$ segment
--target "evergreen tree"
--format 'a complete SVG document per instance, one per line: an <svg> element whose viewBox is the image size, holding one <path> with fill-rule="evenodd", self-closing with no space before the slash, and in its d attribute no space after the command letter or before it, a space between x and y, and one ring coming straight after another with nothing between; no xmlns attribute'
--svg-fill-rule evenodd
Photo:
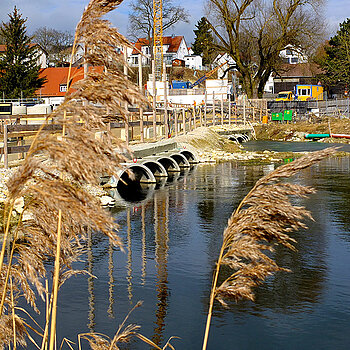
<svg viewBox="0 0 350 350"><path fill-rule="evenodd" d="M214 51L213 46L212 48L213 42L213 37L211 33L210 27L205 17L202 17L196 25L197 30L194 30L195 36L195 40L192 46L193 53L197 55L201 55L203 59L203 65L209 64L211 61L211 55Z"/></svg>
<svg viewBox="0 0 350 350"><path fill-rule="evenodd" d="M325 47L325 56L322 62L322 67L326 72L323 77L324 82L329 85L340 85L350 86L350 19L348 18L347 20L340 24L340 28L335 36L330 39L329 45Z"/></svg>
<svg viewBox="0 0 350 350"><path fill-rule="evenodd" d="M1 35L4 39L4 43L6 46L6 51L0 58L0 91L3 92L6 98L10 98L29 97L33 96L35 91L45 84L45 78L39 78L39 67L36 62L36 46L30 45L31 39L26 33L26 19L23 19L15 6L12 14L8 14L10 19L8 23L4 23L0 29Z"/></svg>

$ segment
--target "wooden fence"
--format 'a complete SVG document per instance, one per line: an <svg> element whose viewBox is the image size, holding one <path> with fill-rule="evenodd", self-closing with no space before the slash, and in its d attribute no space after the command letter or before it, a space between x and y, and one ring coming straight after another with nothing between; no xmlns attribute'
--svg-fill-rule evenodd
<svg viewBox="0 0 350 350"><path fill-rule="evenodd" d="M126 122L122 121L113 121L113 117L109 118L110 121L106 121L106 125L113 134L123 140L128 144L132 142L142 142L153 141L185 134L201 126L207 126L239 124L246 124L250 122L260 122L263 115L267 115L267 105L266 100L257 100L241 101L240 103L226 102L221 99L211 104L195 105L171 105L153 110L144 110L136 108L130 108L128 117ZM2 115L0 118L0 125L3 144L0 148L0 154L5 168L8 167L10 155L18 154L18 159L22 159L30 147L31 141L33 137L40 128L53 133L58 133L62 131L62 125L55 124L51 122L43 127L46 116L40 115L26 115L10 116ZM12 157L12 160L17 159Z"/></svg>

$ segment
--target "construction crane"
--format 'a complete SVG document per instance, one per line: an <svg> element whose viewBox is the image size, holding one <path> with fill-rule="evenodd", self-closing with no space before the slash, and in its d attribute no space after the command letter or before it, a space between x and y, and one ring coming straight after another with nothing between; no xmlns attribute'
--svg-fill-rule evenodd
<svg viewBox="0 0 350 350"><path fill-rule="evenodd" d="M154 71L156 81L162 80L163 55L163 36L162 13L162 0L153 0L153 10L154 24L153 31L154 29L153 47L154 51L155 69L155 73Z"/></svg>

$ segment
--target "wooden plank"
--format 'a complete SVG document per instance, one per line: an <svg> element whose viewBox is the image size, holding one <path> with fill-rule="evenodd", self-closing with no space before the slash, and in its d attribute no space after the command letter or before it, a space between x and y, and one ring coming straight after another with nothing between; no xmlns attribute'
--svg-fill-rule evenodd
<svg viewBox="0 0 350 350"><path fill-rule="evenodd" d="M8 125L8 132L20 132L29 131L34 132L32 131L37 131L43 126L39 124L30 124L28 125ZM49 131L58 131L62 130L62 125L54 124L51 124L44 126L42 130Z"/></svg>
<svg viewBox="0 0 350 350"><path fill-rule="evenodd" d="M31 145L27 145L23 146L7 146L7 154L13 154L27 152L29 150L30 146ZM1 147L0 150L0 154L2 154L6 155L5 151L6 153L5 147Z"/></svg>
<svg viewBox="0 0 350 350"><path fill-rule="evenodd" d="M17 116L13 115L0 115L0 120L6 120L15 119L13 120L17 119Z"/></svg>

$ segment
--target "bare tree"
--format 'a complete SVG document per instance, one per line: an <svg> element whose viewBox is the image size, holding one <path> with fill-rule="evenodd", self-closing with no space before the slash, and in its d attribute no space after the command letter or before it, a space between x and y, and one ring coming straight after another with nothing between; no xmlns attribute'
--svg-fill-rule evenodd
<svg viewBox="0 0 350 350"><path fill-rule="evenodd" d="M297 50L308 52L314 48L324 34L322 17L320 11L324 0L208 0L207 15L212 29L218 41L214 46L219 51L227 53L236 61L237 68L242 77L243 87L249 98L262 97L265 85L272 72L276 70L281 62L280 53L287 45L291 45Z"/></svg>
<svg viewBox="0 0 350 350"><path fill-rule="evenodd" d="M74 39L73 34L67 31L63 32L55 29L45 27L41 27L36 30L33 34L33 40L41 46L48 54L50 63L59 64L64 58L66 54L67 48L71 48Z"/></svg>
<svg viewBox="0 0 350 350"><path fill-rule="evenodd" d="M153 23L154 19L153 12L153 0L133 0L131 4L131 12L129 16L129 25L128 32L132 40L136 40L141 37L148 39L150 44L150 51L153 58L153 44L152 40L153 36ZM189 15L183 7L174 5L171 0L162 0L163 24L163 32L179 22L188 22Z"/></svg>

